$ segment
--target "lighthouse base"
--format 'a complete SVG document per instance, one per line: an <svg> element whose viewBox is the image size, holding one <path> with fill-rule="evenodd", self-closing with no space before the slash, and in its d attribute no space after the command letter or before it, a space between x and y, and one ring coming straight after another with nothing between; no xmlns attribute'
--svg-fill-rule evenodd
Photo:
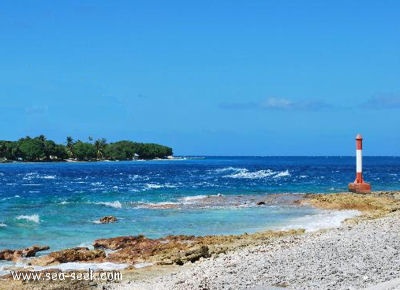
<svg viewBox="0 0 400 290"><path fill-rule="evenodd" d="M364 183L350 183L348 186L348 188L350 192L359 193L368 194L366 193L371 193L371 185L368 183L362 182Z"/></svg>

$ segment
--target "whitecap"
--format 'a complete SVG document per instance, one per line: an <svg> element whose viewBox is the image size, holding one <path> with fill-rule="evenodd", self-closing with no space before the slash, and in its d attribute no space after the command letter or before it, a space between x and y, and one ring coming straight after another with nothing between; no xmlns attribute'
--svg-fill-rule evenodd
<svg viewBox="0 0 400 290"><path fill-rule="evenodd" d="M46 179L56 179L56 175L43 175L45 176L41 176L41 178Z"/></svg>
<svg viewBox="0 0 400 290"><path fill-rule="evenodd" d="M272 176L276 174L277 173L269 169L265 170L262 170L251 172L247 169L241 169L239 172L232 174L224 176L226 178L245 179L261 179L263 178Z"/></svg>
<svg viewBox="0 0 400 290"><path fill-rule="evenodd" d="M277 178L290 176L290 174L288 170L284 170L286 171L282 171L273 176L273 178Z"/></svg>
<svg viewBox="0 0 400 290"><path fill-rule="evenodd" d="M163 187L162 185L150 183L147 183L145 186L146 188L151 189L159 189Z"/></svg>
<svg viewBox="0 0 400 290"><path fill-rule="evenodd" d="M122 204L118 201L113 201L115 202L97 202L94 204L101 205L102 205L115 208L122 208Z"/></svg>
<svg viewBox="0 0 400 290"><path fill-rule="evenodd" d="M7 225L3 223L0 223L0 227L7 227Z"/></svg>
<svg viewBox="0 0 400 290"><path fill-rule="evenodd" d="M12 197L6 197L1 199L0 201L4 201L16 198L20 198L20 196L19 195L15 195Z"/></svg>
<svg viewBox="0 0 400 290"><path fill-rule="evenodd" d="M210 172L221 173L233 171L238 172L243 171L248 169L243 168L229 167L224 167L226 168L221 168L213 170Z"/></svg>
<svg viewBox="0 0 400 290"><path fill-rule="evenodd" d="M206 195L197 195L193 196L188 196L180 198L181 201L185 202L189 202L197 200L199 200L209 197Z"/></svg>
<svg viewBox="0 0 400 290"><path fill-rule="evenodd" d="M177 186L169 183L163 184L148 183L146 184L145 185L145 190L157 189L166 188L177 188Z"/></svg>
<svg viewBox="0 0 400 290"><path fill-rule="evenodd" d="M102 182L94 182L90 184L93 186L100 186L100 187L104 186Z"/></svg>
<svg viewBox="0 0 400 290"><path fill-rule="evenodd" d="M35 214L31 215L21 215L16 218L18 220L24 220L33 222L38 223L40 223L39 215L38 214Z"/></svg>

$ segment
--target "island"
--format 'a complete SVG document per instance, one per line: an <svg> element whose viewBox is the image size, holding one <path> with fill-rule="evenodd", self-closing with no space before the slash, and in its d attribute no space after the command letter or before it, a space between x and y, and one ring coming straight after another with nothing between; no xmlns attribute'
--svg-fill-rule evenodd
<svg viewBox="0 0 400 290"><path fill-rule="evenodd" d="M137 160L166 159L173 155L173 151L171 147L153 143L143 143L125 140L109 143L105 138L95 139L89 137L87 142L79 140L75 140L70 136L66 138L65 144L57 144L55 141L47 139L44 135L42 135L32 138L28 136L15 141L0 140L0 162L12 162L16 161L23 162L38 162L61 161L103 161L108 160L112 161L119 160Z"/></svg>

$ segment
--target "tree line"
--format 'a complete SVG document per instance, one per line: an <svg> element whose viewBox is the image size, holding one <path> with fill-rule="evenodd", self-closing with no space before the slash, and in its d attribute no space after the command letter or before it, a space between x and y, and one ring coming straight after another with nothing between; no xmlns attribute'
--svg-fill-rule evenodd
<svg viewBox="0 0 400 290"><path fill-rule="evenodd" d="M70 159L80 161L121 160L144 159L165 158L173 154L172 148L154 143L141 143L124 140L111 143L108 143L106 139L102 138L95 140L89 136L89 142L85 142L80 140L75 140L71 137L67 137L65 144L58 144L52 140L48 140L44 135L42 135L32 138L28 136L15 141L10 141L0 140L0 161L60 161Z"/></svg>

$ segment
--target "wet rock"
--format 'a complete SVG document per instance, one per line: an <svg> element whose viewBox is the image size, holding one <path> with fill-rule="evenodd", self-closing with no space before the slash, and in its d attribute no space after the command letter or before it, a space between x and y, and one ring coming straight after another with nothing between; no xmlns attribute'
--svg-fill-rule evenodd
<svg viewBox="0 0 400 290"><path fill-rule="evenodd" d="M37 252L47 250L49 249L49 246L43 246L35 245L24 249L12 250L8 249L1 251L0 252L0 260L17 261L25 257L33 257L35 256Z"/></svg>
<svg viewBox="0 0 400 290"><path fill-rule="evenodd" d="M123 236L112 238L95 240L93 244L94 248L100 248L114 250L122 249L123 248L135 246L140 243L145 242L151 240L141 235L137 236Z"/></svg>
<svg viewBox="0 0 400 290"><path fill-rule="evenodd" d="M113 223L117 221L117 218L114 216L106 216L102 217L99 221L100 221L100 223L104 224L109 223Z"/></svg>
<svg viewBox="0 0 400 290"><path fill-rule="evenodd" d="M106 256L104 251L96 249L94 250L90 250L84 247L77 247L75 248L67 249L50 253L47 256L41 257L32 261L32 264L36 265L45 266L52 264L64 263L71 262L82 262L80 261L89 262L101 262Z"/></svg>
<svg viewBox="0 0 400 290"><path fill-rule="evenodd" d="M14 258L14 254L16 251L17 250L13 250L8 249L0 251L0 260L5 260L12 261Z"/></svg>
<svg viewBox="0 0 400 290"><path fill-rule="evenodd" d="M192 263L197 261L201 258L203 257L206 258L210 257L209 250L208 246L201 246L201 247L189 250L182 253L174 262L179 265L182 265L187 262L192 262Z"/></svg>
<svg viewBox="0 0 400 290"><path fill-rule="evenodd" d="M257 202L257 204L258 206L267 204L263 201L261 201Z"/></svg>

